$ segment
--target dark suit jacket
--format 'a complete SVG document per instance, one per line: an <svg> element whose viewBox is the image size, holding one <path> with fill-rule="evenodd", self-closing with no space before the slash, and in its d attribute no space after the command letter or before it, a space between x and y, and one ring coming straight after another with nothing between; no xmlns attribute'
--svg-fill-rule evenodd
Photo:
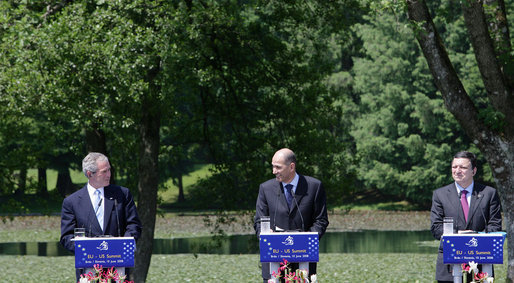
<svg viewBox="0 0 514 283"><path fill-rule="evenodd" d="M474 182L474 185L469 208L468 221L466 222L455 183L445 186L434 191L432 200L431 215L431 231L434 237L439 240L443 233L443 217L453 217L454 225L454 234L459 230L472 230L478 232L484 231L491 232L501 231L502 227L501 209L499 197L495 189L476 182ZM453 278L449 270L448 265L444 265L442 259L442 247L440 247L436 267L436 280L449 281L453 281Z"/></svg>
<svg viewBox="0 0 514 283"><path fill-rule="evenodd" d="M326 195L320 180L307 176L299 175L299 179L295 194L296 203L294 199L290 209L288 207L282 184L275 179L268 180L260 185L259 192L256 204L256 215L254 219L254 228L257 234L260 235L260 216L270 216L270 226L273 230L276 227L286 230L297 230L314 232L318 232L320 239L326 230L329 223L326 206ZM263 278L269 279L269 270L263 264ZM311 274L316 274L316 264L311 264L309 268Z"/></svg>
<svg viewBox="0 0 514 283"><path fill-rule="evenodd" d="M92 237L105 235L134 237L136 241L140 236L142 227L133 198L128 189L120 186L110 185L104 188L104 230L102 231L95 215L93 206L87 190L87 185L63 200L61 222L61 234L60 243L69 251L74 252L74 242L70 240L74 237L74 228L85 228L87 237Z"/></svg>

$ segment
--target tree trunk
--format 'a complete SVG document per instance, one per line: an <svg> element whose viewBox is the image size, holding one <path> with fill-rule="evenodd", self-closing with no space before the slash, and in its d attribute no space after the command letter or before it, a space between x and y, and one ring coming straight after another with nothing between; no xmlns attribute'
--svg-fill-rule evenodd
<svg viewBox="0 0 514 283"><path fill-rule="evenodd" d="M178 202L181 203L185 201L184 191L183 184L183 175L181 174L177 177L178 181L178 186L177 184L179 191L178 198Z"/></svg>
<svg viewBox="0 0 514 283"><path fill-rule="evenodd" d="M38 184L37 195L43 197L44 197L48 196L47 177L46 172L46 168L44 168L38 167Z"/></svg>
<svg viewBox="0 0 514 283"><path fill-rule="evenodd" d="M64 168L62 168L58 170L57 184L56 185L57 190L63 198L69 195L74 192L74 188L69 171L68 167Z"/></svg>
<svg viewBox="0 0 514 283"><path fill-rule="evenodd" d="M142 104L142 118L140 126L140 146L139 159L138 210L140 218L143 224L142 234L137 244L136 262L133 279L136 283L145 282L150 264L152 253L156 216L158 179L158 159L160 139L159 135L160 123L160 113L157 103L151 103L146 97Z"/></svg>
<svg viewBox="0 0 514 283"><path fill-rule="evenodd" d="M100 128L100 123L94 123L91 127L85 129L86 149L87 152L98 152L102 153L108 157L107 149L105 132ZM115 166L110 161L111 169L111 176L110 183L113 184L115 183Z"/></svg>
<svg viewBox="0 0 514 283"><path fill-rule="evenodd" d="M86 144L86 148L87 152L99 152L104 154L107 155L106 140L105 134L103 130L100 129L99 125L96 123L89 128L86 128L85 132Z"/></svg>
<svg viewBox="0 0 514 283"><path fill-rule="evenodd" d="M19 172L18 179L18 185L16 190L15 193L16 196L20 196L24 195L26 191L27 175L27 168L21 168Z"/></svg>
<svg viewBox="0 0 514 283"><path fill-rule="evenodd" d="M494 179L501 199L507 234L509 243L514 243L514 122L514 99L513 92L508 83L511 79L508 74L504 74L501 65L496 62L497 58L487 31L487 25L481 1L463 1L463 9L468 32L487 93L492 107L505 115L503 128L499 130L494 128L489 124L485 124L479 117L477 109L460 81L434 25L425 1L417 0L407 0L408 13L409 19L418 24L419 29L415 29L417 39L429 66L436 84L443 97L446 106L466 132L478 147L491 167ZM514 281L514 245L508 245L508 266L507 277L509 283Z"/></svg>

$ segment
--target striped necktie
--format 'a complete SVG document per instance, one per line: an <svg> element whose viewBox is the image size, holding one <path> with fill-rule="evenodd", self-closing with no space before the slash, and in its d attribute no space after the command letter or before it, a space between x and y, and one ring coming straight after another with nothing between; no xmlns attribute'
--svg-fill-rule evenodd
<svg viewBox="0 0 514 283"><path fill-rule="evenodd" d="M98 222L103 232L104 216L104 211L102 208L102 197L101 193L99 189L97 189L94 194L96 195L95 204L95 214L98 220Z"/></svg>

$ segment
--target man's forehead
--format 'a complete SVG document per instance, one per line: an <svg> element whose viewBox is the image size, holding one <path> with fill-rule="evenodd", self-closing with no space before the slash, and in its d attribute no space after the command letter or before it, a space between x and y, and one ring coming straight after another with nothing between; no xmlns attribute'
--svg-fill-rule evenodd
<svg viewBox="0 0 514 283"><path fill-rule="evenodd" d="M465 158L454 158L452 162L452 165L470 165L471 163L469 159Z"/></svg>
<svg viewBox="0 0 514 283"><path fill-rule="evenodd" d="M110 165L108 161L97 161L97 166L100 170L101 167L102 169L105 168L110 168Z"/></svg>

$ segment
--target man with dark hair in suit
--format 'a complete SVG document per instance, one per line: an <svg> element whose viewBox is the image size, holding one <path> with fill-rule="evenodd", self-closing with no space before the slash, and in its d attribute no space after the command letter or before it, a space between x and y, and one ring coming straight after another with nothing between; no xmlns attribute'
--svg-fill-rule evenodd
<svg viewBox="0 0 514 283"><path fill-rule="evenodd" d="M297 174L296 169L296 158L294 153L289 149L285 148L276 152L272 159L272 167L275 178L267 181L260 185L259 192L256 204L256 214L254 220L254 227L258 236L261 233L260 228L260 220L261 216L270 216L270 228L275 232L284 231L301 231L318 232L320 239L325 232L329 223L327 214L326 203L326 195L321 181L311 177ZM262 264L262 271L263 283L272 277L270 275L269 264ZM316 263L310 263L309 268L310 274L316 274ZM297 265L292 268L298 268Z"/></svg>
<svg viewBox="0 0 514 283"><path fill-rule="evenodd" d="M471 152L463 151L455 154L451 164L451 168L452 176L455 182L434 191L432 200L431 217L431 232L436 239L440 240L443 233L443 219L446 217L452 217L454 222L454 232L461 230L471 230L477 232L492 232L501 231L502 227L502 223L500 201L497 193L495 189L489 186L474 182L473 177L477 171L475 155ZM452 269L450 264L443 264L442 244L439 249L436 266L436 280L439 282L453 282Z"/></svg>
<svg viewBox="0 0 514 283"><path fill-rule="evenodd" d="M132 195L128 189L117 185L110 185L111 169L109 161L107 157L101 153L91 152L82 161L83 172L88 179L88 183L81 189L64 199L62 206L61 223L61 234L60 243L69 251L74 252L75 246L73 239L75 228L84 228L87 237L92 237L101 236L134 237L136 241L140 236L142 227ZM81 271L77 269L77 282Z"/></svg>

